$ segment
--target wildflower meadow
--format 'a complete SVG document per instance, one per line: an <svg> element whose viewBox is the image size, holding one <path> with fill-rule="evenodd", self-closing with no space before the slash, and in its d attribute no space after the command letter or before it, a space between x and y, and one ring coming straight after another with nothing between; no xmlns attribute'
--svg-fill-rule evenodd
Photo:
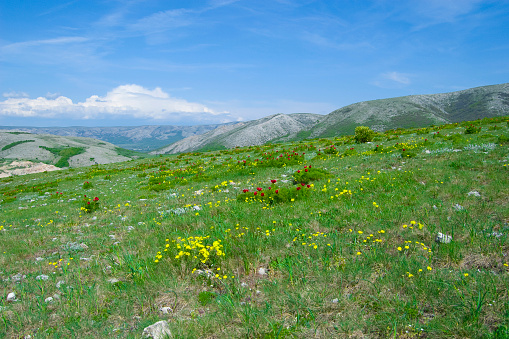
<svg viewBox="0 0 509 339"><path fill-rule="evenodd" d="M215 151L149 157L125 162L3 178L0 184L0 338L140 338L145 327L165 319L176 338L509 338L509 117L502 117L415 129L400 129L377 133L363 127L361 135L270 144Z"/></svg>

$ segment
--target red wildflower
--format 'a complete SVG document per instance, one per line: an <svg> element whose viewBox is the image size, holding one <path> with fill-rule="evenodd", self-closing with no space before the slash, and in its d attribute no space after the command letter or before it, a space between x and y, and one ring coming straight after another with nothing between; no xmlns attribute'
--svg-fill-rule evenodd
<svg viewBox="0 0 509 339"><path fill-rule="evenodd" d="M256 196L258 192L254 192L255 197Z"/></svg>
<svg viewBox="0 0 509 339"><path fill-rule="evenodd" d="M279 190L275 190L275 193L278 194L279 192Z"/></svg>
<svg viewBox="0 0 509 339"><path fill-rule="evenodd" d="M308 169L305 169L305 172L308 172Z"/></svg>
<svg viewBox="0 0 509 339"><path fill-rule="evenodd" d="M308 184L307 187L308 188L312 187Z"/></svg>
<svg viewBox="0 0 509 339"><path fill-rule="evenodd" d="M301 189L301 188L300 186L295 189L299 190Z"/></svg>
<svg viewBox="0 0 509 339"><path fill-rule="evenodd" d="M263 191L261 194L262 198L264 195Z"/></svg>
<svg viewBox="0 0 509 339"><path fill-rule="evenodd" d="M301 183L301 186L305 186L305 183Z"/></svg>
<svg viewBox="0 0 509 339"><path fill-rule="evenodd" d="M247 189L243 189L243 193L246 193L250 191Z"/></svg>
<svg viewBox="0 0 509 339"><path fill-rule="evenodd" d="M94 201L98 201L99 199L100 198L96 197L92 200Z"/></svg>
<svg viewBox="0 0 509 339"><path fill-rule="evenodd" d="M277 182L277 180L273 179L272 178L271 183L273 183L273 184Z"/></svg>
<svg viewBox="0 0 509 339"><path fill-rule="evenodd" d="M262 189L263 188L257 187L257 191L261 191Z"/></svg>

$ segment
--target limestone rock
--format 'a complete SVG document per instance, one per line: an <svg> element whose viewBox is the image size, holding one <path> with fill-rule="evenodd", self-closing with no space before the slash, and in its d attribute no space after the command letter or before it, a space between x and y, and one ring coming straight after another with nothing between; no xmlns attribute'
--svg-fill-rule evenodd
<svg viewBox="0 0 509 339"><path fill-rule="evenodd" d="M10 302L16 301L16 296L15 292L10 292L7 296L7 301Z"/></svg>
<svg viewBox="0 0 509 339"><path fill-rule="evenodd" d="M167 321L162 320L162 321L157 322L147 327L143 330L142 337L145 338L162 339L167 338L171 338L172 336L169 326Z"/></svg>
<svg viewBox="0 0 509 339"><path fill-rule="evenodd" d="M452 240L452 236L447 235L439 232L436 236L435 239L436 242L439 243L444 243L446 244L451 242Z"/></svg>

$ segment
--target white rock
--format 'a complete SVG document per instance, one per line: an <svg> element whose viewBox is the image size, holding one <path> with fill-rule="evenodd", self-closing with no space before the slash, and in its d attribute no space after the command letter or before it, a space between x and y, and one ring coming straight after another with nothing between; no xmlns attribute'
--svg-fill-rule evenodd
<svg viewBox="0 0 509 339"><path fill-rule="evenodd" d="M35 258L36 261L41 261L45 259L41 257L40 257Z"/></svg>
<svg viewBox="0 0 509 339"><path fill-rule="evenodd" d="M248 287L248 284L244 282L242 282L241 285L241 287Z"/></svg>
<svg viewBox="0 0 509 339"><path fill-rule="evenodd" d="M43 274L38 276L37 275L36 280L48 280L49 278L50 277L44 274Z"/></svg>
<svg viewBox="0 0 509 339"><path fill-rule="evenodd" d="M49 297L45 299L45 302L48 303L52 303L54 301L53 297Z"/></svg>
<svg viewBox="0 0 509 339"><path fill-rule="evenodd" d="M456 205L453 205L453 207L456 211L460 211L464 209L464 207L458 204L454 204Z"/></svg>
<svg viewBox="0 0 509 339"><path fill-rule="evenodd" d="M88 247L85 243L81 243L79 246L83 249L88 249Z"/></svg>
<svg viewBox="0 0 509 339"><path fill-rule="evenodd" d="M10 302L16 301L16 294L14 292L10 292L7 296L7 301Z"/></svg>
<svg viewBox="0 0 509 339"><path fill-rule="evenodd" d="M264 267L260 267L258 270L258 274L263 276L264 275L268 274L267 273L267 271Z"/></svg>
<svg viewBox="0 0 509 339"><path fill-rule="evenodd" d="M338 300L340 299L336 298L332 300L332 303L337 303L340 301Z"/></svg>
<svg viewBox="0 0 509 339"><path fill-rule="evenodd" d="M65 284L65 281L61 280L57 282L56 287L59 288L64 284Z"/></svg>
<svg viewBox="0 0 509 339"><path fill-rule="evenodd" d="M480 197L481 196L479 192L475 191L471 191L466 194L469 196L471 196L472 195L476 197Z"/></svg>
<svg viewBox="0 0 509 339"><path fill-rule="evenodd" d="M452 236L447 235L439 232L436 236L435 239L436 242L439 243L444 243L446 244L451 242L452 240Z"/></svg>
<svg viewBox="0 0 509 339"><path fill-rule="evenodd" d="M17 274L13 276L12 275L12 280L18 282L27 277L25 276L27 275L21 275L23 274L19 273Z"/></svg>
<svg viewBox="0 0 509 339"><path fill-rule="evenodd" d="M109 282L112 284L119 282L120 280L116 278L112 278L108 279L108 283Z"/></svg>
<svg viewBox="0 0 509 339"><path fill-rule="evenodd" d="M174 311L172 309L171 307L161 307L160 306L159 311L164 314L168 314Z"/></svg>
<svg viewBox="0 0 509 339"><path fill-rule="evenodd" d="M147 338L159 339L170 338L172 337L172 335L167 321L162 320L162 321L157 322L147 327L143 330L142 337Z"/></svg>

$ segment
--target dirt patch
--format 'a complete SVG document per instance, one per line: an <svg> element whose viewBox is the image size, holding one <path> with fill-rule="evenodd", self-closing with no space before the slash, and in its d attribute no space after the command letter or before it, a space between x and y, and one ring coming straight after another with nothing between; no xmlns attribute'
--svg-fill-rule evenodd
<svg viewBox="0 0 509 339"><path fill-rule="evenodd" d="M55 166L42 163L37 163L29 161L13 161L12 163L0 167L0 178L4 177L8 177L12 175L23 175L43 172L48 171L53 171L61 169Z"/></svg>

